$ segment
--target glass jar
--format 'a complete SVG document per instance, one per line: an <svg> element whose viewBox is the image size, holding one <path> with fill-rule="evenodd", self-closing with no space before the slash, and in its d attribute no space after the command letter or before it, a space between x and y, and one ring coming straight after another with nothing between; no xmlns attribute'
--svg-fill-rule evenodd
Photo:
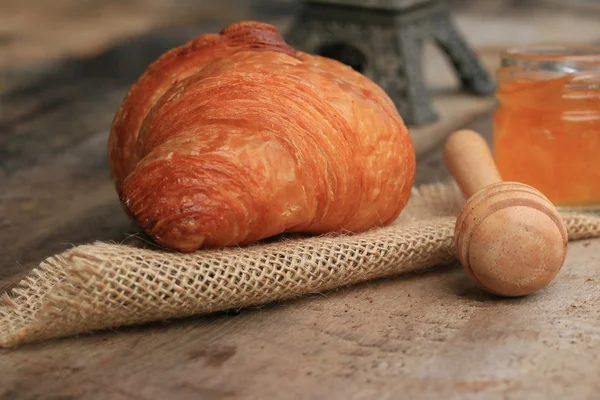
<svg viewBox="0 0 600 400"><path fill-rule="evenodd" d="M571 209L587 209L600 210L600 47L541 46L532 48L509 50L503 54L500 68L497 73L498 88L496 95L499 104L494 117L494 157L503 180L521 182L534 187L546 195L556 206Z"/></svg>

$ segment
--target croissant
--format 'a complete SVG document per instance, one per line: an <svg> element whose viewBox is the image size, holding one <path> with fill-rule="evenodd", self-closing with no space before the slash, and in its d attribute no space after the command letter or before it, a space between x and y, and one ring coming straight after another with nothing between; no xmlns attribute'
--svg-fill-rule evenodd
<svg viewBox="0 0 600 400"><path fill-rule="evenodd" d="M379 86L350 67L334 60L297 51L287 44L274 26L256 21L242 21L229 26L217 34L204 34L179 47L170 50L157 59L130 88L114 117L110 133L108 151L111 175L123 207L136 223L159 245L184 252L205 248L244 245L286 232L313 234L348 231L359 232L391 223L400 213L408 201L415 174L415 153L409 133L393 102Z"/></svg>

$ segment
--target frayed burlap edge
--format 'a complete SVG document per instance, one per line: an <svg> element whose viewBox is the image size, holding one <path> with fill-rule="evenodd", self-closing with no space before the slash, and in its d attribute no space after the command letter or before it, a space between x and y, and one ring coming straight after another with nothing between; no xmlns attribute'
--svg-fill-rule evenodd
<svg viewBox="0 0 600 400"><path fill-rule="evenodd" d="M453 238L455 216L464 201L454 183L422 186L414 189L409 203L399 219L392 225L358 234L329 235L308 238L284 239L275 242L240 248L202 251L190 255L102 242L78 246L44 261L11 291L3 296L0 306L0 347L11 347L30 342L104 329L259 305L332 289L372 279L416 271L454 261ZM600 236L600 217L583 214L564 213L570 240Z"/></svg>

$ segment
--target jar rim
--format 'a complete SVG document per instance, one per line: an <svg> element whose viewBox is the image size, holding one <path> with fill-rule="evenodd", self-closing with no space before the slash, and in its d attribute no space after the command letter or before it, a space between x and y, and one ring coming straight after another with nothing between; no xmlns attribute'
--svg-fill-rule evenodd
<svg viewBox="0 0 600 400"><path fill-rule="evenodd" d="M544 45L537 45L507 48L501 55L503 59L508 59L528 61L575 61L592 62L596 61L600 62L600 46L596 45L569 45L548 44Z"/></svg>

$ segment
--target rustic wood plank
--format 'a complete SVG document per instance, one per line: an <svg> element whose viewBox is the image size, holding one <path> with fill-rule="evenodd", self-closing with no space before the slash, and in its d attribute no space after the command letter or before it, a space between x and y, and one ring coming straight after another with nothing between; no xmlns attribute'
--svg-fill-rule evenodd
<svg viewBox="0 0 600 400"><path fill-rule="evenodd" d="M425 150L420 155L414 183L418 185L434 182L445 181L451 178L443 159L443 152L444 138L451 132L457 129L471 129L481 133L491 147L493 146L492 139L492 129L493 110L488 108L480 115L477 108L472 112L478 112L474 118L465 118L460 125L453 125L451 129L438 133L440 140L433 143ZM466 115L469 115L467 111Z"/></svg>
<svg viewBox="0 0 600 400"><path fill-rule="evenodd" d="M99 148L105 149L106 143L105 137L95 137L78 146L69 149L69 153L63 156L50 166L43 166L20 173L3 183L3 191L0 195L0 219L2 226L0 237L3 243L12 243L0 250L0 278L9 279L14 274L29 270L43 259L74 245L99 240L121 240L136 231L124 215L108 176L104 152L98 152Z"/></svg>
<svg viewBox="0 0 600 400"><path fill-rule="evenodd" d="M600 251L600 240L573 243L564 269L551 287L530 297L510 300L495 299L476 289L461 270L452 268L410 276L371 282L325 294L261 308L244 310L237 316L218 315L138 328L131 328L38 344L0 353L0 399L35 399L39 398L98 399L117 397L136 399L215 399L316 398L339 399L410 398L453 399L476 398L505 399L592 398L600 389L598 377L600 331L597 321L597 306L600 296L598 264Z"/></svg>
<svg viewBox="0 0 600 400"><path fill-rule="evenodd" d="M70 0L55 0L51 2L25 3L19 0L0 0L0 67L10 67L16 64L38 63L42 61L58 61L66 58L85 57L95 54L123 39L145 33L157 29L184 25L192 23L202 25L210 24L219 19L224 22L242 18L254 12L257 6L264 6L264 1L229 0L215 1L163 0L84 1Z"/></svg>

